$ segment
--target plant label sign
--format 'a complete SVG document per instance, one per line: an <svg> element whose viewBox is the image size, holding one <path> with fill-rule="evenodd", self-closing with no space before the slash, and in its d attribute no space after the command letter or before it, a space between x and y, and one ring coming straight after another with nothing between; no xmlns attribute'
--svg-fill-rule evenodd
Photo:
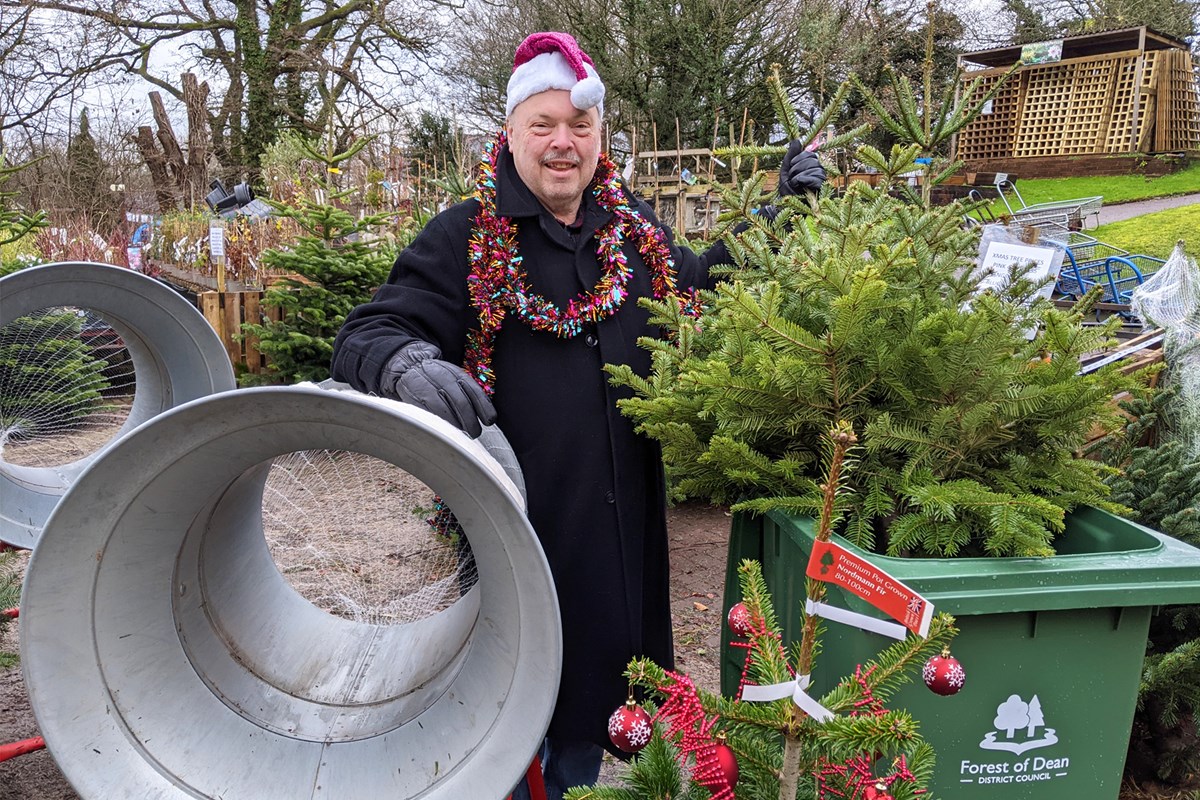
<svg viewBox="0 0 1200 800"><path fill-rule="evenodd" d="M816 541L805 572L808 577L842 587L891 617L919 636L927 637L935 606L917 593L881 569L833 542Z"/></svg>
<svg viewBox="0 0 1200 800"><path fill-rule="evenodd" d="M225 232L223 226L214 225L209 228L209 236L210 254L213 259L221 259L225 258Z"/></svg>
<svg viewBox="0 0 1200 800"><path fill-rule="evenodd" d="M1061 250L1053 247L1042 247L998 241L992 241L987 244L980 261L979 271L984 276L979 285L979 291L991 290L1000 291L1007 284L1012 268L1024 264L1032 264L1025 278L1040 286L1035 296L1049 298L1055 286L1051 278L1057 278L1062 264Z"/></svg>

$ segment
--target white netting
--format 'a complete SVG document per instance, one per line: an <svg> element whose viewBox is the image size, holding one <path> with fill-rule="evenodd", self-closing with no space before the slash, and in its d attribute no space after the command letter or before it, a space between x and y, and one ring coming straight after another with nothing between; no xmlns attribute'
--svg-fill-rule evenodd
<svg viewBox="0 0 1200 800"><path fill-rule="evenodd" d="M71 307L44 308L0 326L0 460L18 466L47 468L71 463L95 452L117 433L130 414L135 388L134 368L122 337L98 314L88 310Z"/></svg>
<svg viewBox="0 0 1200 800"><path fill-rule="evenodd" d="M462 531L438 531L430 522L436 513L434 492L399 467L366 455L341 451L314 450L291 453L274 459L263 496L263 529L275 563L291 585L314 605L338 616L369 624L389 625L419 620L451 606L476 582L478 570Z"/></svg>
<svg viewBox="0 0 1200 800"><path fill-rule="evenodd" d="M1179 241L1171 256L1161 268L1133 291L1130 308L1147 324L1163 328L1165 332L1164 355L1169 366L1171 379L1179 389L1177 429L1176 433L1187 445L1192 457L1200 456L1200 271L1195 260L1184 252L1184 241Z"/></svg>

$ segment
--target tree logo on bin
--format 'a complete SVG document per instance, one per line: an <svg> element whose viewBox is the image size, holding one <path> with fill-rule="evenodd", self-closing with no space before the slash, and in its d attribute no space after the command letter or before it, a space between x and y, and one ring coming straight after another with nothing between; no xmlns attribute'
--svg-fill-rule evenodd
<svg viewBox="0 0 1200 800"><path fill-rule="evenodd" d="M1058 742L1055 729L1046 727L1040 701L1036 694L1026 703L1019 695L1013 694L997 707L996 716L993 723L997 730L987 733L980 743L981 749L1010 751L1018 755L1026 751L1049 746Z"/></svg>

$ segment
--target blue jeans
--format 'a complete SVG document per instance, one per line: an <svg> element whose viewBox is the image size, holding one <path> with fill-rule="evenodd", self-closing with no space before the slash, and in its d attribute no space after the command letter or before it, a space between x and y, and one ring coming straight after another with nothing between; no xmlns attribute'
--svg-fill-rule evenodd
<svg viewBox="0 0 1200 800"><path fill-rule="evenodd" d="M561 800L567 788L594 785L599 775L603 752L602 748L591 742L554 740L546 738L539 753L541 760L547 800ZM522 780L513 791L512 800L531 800L530 792L526 779Z"/></svg>

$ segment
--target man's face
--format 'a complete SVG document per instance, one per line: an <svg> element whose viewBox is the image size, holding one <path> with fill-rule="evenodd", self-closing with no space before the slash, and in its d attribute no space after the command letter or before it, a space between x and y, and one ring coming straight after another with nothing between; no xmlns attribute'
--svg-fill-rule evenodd
<svg viewBox="0 0 1200 800"><path fill-rule="evenodd" d="M582 197L596 170L600 151L600 125L597 109L579 110L572 105L569 92L565 90L548 90L533 95L519 104L513 111L508 121L509 144L518 174L542 204L564 222L573 222Z"/></svg>

